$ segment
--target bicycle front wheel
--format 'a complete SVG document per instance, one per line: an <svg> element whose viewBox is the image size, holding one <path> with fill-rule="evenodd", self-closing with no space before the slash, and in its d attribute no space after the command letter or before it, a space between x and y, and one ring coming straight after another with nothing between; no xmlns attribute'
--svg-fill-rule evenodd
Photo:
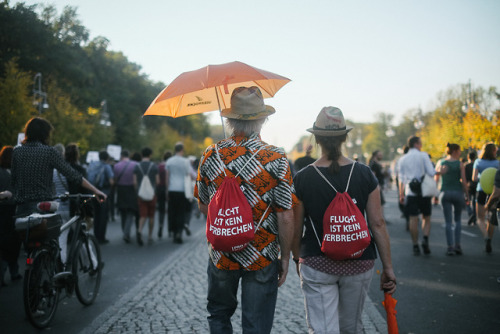
<svg viewBox="0 0 500 334"><path fill-rule="evenodd" d="M31 324L38 328L43 328L47 327L53 318L57 309L59 294L59 290L55 283L53 278L56 272L56 265L48 249L40 249L32 258L32 264L25 272L23 287L23 297L25 312Z"/></svg>
<svg viewBox="0 0 500 334"><path fill-rule="evenodd" d="M76 280L75 288L77 297L80 302L85 305L89 305L93 303L99 291L102 272L101 258L101 254L99 246L94 236L86 234L86 237L81 239L76 248L73 259L73 274Z"/></svg>

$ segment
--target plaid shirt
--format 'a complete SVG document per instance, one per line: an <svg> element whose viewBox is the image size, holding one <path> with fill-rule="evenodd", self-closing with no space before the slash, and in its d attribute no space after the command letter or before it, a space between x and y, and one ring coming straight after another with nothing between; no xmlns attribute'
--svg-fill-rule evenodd
<svg viewBox="0 0 500 334"><path fill-rule="evenodd" d="M262 269L278 258L279 252L277 212L291 209L298 203L293 185L289 163L283 150L263 142L258 134L253 134L248 137L231 137L221 141L216 144L220 156L225 166L226 175L234 177L239 171L238 181L245 189L244 193L252 209L255 225L259 221L271 202L271 206L256 233L253 241L242 251L231 253L216 251L210 246L209 253L213 262L219 269L230 270L244 269L250 271ZM208 205L213 196L225 177L224 172L216 155L215 146L211 145L206 150L201 159L195 190L195 195L201 203ZM255 152L260 149L258 153L242 171L242 168Z"/></svg>

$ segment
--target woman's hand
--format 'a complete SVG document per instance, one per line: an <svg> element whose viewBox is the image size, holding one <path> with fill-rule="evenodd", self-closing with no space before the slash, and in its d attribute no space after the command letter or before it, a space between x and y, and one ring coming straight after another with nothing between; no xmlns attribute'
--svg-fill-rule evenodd
<svg viewBox="0 0 500 334"><path fill-rule="evenodd" d="M380 287L383 291L388 293L392 295L396 290L397 285L396 278L392 269L388 270L384 270L382 273L380 281Z"/></svg>
<svg viewBox="0 0 500 334"><path fill-rule="evenodd" d="M107 195L98 189L96 187L96 191L94 193L98 198L101 203L105 201L107 199Z"/></svg>
<svg viewBox="0 0 500 334"><path fill-rule="evenodd" d="M12 197L12 193L10 191L6 190L1 192L0 193L0 199L8 199Z"/></svg>

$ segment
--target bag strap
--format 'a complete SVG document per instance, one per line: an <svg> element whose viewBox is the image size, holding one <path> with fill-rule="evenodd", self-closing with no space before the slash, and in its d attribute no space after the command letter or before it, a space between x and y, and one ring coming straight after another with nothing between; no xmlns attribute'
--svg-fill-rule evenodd
<svg viewBox="0 0 500 334"><path fill-rule="evenodd" d="M101 166L101 167L98 174L97 175L95 181L97 187L99 187L101 183L102 182L103 182L102 185L104 185L104 182L102 180L103 175L105 171L106 166L104 162Z"/></svg>
<svg viewBox="0 0 500 334"><path fill-rule="evenodd" d="M118 176L116 179L116 183L118 183L126 170L130 163L130 160L129 160Z"/></svg>
<svg viewBox="0 0 500 334"><path fill-rule="evenodd" d="M261 218L255 229L256 232L259 228L264 219L265 216L269 209L271 205L271 202L267 207L265 211L261 217Z"/></svg>
<svg viewBox="0 0 500 334"><path fill-rule="evenodd" d="M328 180L319 170L316 165L312 164L312 165L319 175L334 189L334 191L338 193L337 189L331 184ZM354 161L352 165L348 179L346 188L344 192L347 192L348 190L354 166L356 163L356 161Z"/></svg>
<svg viewBox="0 0 500 334"><path fill-rule="evenodd" d="M227 175L224 169L226 169L224 164L221 158L220 157L218 149L216 143L215 147L217 160L219 162L220 168L221 166L226 177ZM243 166L240 170L235 176L235 177L239 176L239 175L241 172L250 162L257 154L261 149L262 151L262 147L260 148L259 148Z"/></svg>
<svg viewBox="0 0 500 334"><path fill-rule="evenodd" d="M312 227L317 240L320 247L322 246L321 242L319 238L316 230L314 226L314 224L311 217L309 216L308 216L310 223Z"/></svg>
<svg viewBox="0 0 500 334"><path fill-rule="evenodd" d="M224 164L220 156L218 151L217 144L215 146L217 160L224 173L225 176L227 176L225 169L226 169ZM248 164L257 154L261 149L262 151L262 147L260 148L259 148L243 166L240 170L235 176L235 177L239 176L240 173ZM255 230L257 230L260 226L264 218L272 203L272 200L267 207L260 220Z"/></svg>
<svg viewBox="0 0 500 334"><path fill-rule="evenodd" d="M149 172L153 164L154 163L150 163L148 168L145 174L140 163L139 164L139 168L143 176L149 175Z"/></svg>

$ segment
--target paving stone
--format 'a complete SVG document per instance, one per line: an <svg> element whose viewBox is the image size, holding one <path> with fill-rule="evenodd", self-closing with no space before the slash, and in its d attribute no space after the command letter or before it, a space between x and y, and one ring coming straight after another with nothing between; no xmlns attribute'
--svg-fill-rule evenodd
<svg viewBox="0 0 500 334"><path fill-rule="evenodd" d="M199 231L191 237L190 242L184 244L177 249L176 253L162 263L152 272L144 277L130 292L126 294L91 324L82 334L90 333L105 334L144 333L209 333L207 320L206 301L207 278L206 269L208 262L208 255L204 238L204 231ZM307 333L303 297L300 287L300 282L292 263L286 282L279 290L272 333L294 334ZM362 317L366 334L386 332L385 322L368 298ZM239 305L232 319L233 328L235 333L241 333L241 308Z"/></svg>

